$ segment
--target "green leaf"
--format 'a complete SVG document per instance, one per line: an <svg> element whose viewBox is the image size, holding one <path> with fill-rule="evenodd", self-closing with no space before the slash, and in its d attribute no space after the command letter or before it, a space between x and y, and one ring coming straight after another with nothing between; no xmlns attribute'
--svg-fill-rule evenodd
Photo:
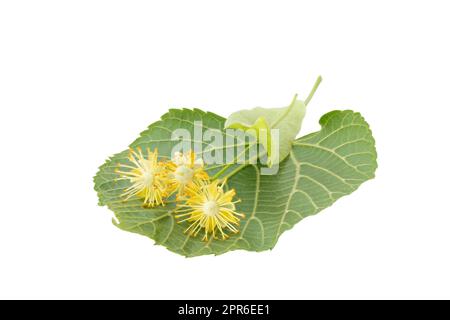
<svg viewBox="0 0 450 320"><path fill-rule="evenodd" d="M173 205L151 209L142 208L141 200L121 201L120 194L127 185L127 181L116 181L114 170L118 162L124 161L127 151L115 155L104 164L94 179L101 204L106 205L115 213L114 224L124 230L144 235L154 239L156 243L184 256L195 256L209 254L220 254L233 250L241 249L253 251L260 251L273 248L281 234L304 218L315 214L334 203L337 199L354 191L366 180L373 178L377 166L374 140L368 125L358 112L347 111L333 111L320 118L321 130L303 137L294 141L290 155L282 162L277 175L261 175L259 166L231 166L227 187L236 189L237 195L242 201L237 204L238 211L246 214L246 218L241 221L239 234L233 235L227 240L210 240L206 242L201 241L201 237L190 237L183 233L187 225L183 223L177 224L173 215ZM224 125L224 119L216 115L195 110L172 110L159 121L149 127L132 145L158 147L162 155L168 156L173 143L170 139L170 132L181 126L192 130L194 119L201 119L205 127L221 130ZM211 173L224 168L211 167Z"/></svg>

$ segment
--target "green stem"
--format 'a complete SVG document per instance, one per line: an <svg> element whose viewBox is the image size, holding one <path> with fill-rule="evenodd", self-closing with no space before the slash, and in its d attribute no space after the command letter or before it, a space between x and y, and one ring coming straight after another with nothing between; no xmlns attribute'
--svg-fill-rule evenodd
<svg viewBox="0 0 450 320"><path fill-rule="evenodd" d="M305 101L305 103L306 107L314 95L316 91L322 80L322 77L320 76L319 75L313 87Z"/></svg>
<svg viewBox="0 0 450 320"><path fill-rule="evenodd" d="M227 165L214 175L211 179L214 180L216 179L222 174L228 170L228 168L232 166L234 164L227 164Z"/></svg>

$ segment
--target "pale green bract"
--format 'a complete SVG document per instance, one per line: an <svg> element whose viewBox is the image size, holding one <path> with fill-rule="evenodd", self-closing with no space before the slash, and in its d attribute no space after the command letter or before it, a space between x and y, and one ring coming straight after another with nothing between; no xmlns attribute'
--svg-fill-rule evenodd
<svg viewBox="0 0 450 320"><path fill-rule="evenodd" d="M321 130L293 141L291 152L281 164L277 175L261 175L258 165L237 165L224 167L219 165L212 165L207 168L211 176L220 172L221 177L228 176L227 188L235 188L237 195L242 201L237 204L237 211L245 213L247 218L241 220L238 233L225 240L211 239L207 242L201 241L201 237L192 237L183 233L188 225L176 223L173 212L174 204L151 209L142 207L142 202L138 199L123 202L120 195L128 185L127 181L116 181L117 175L114 171L118 163L126 161L128 150L112 156L100 169L94 179L100 205L105 205L115 213L114 224L121 229L147 236L174 252L189 257L210 254L220 254L233 250L243 249L253 251L261 251L273 248L281 234L292 227L302 219L315 214L334 203L337 199L354 191L364 182L373 177L377 166L375 144L368 125L359 113L346 110L327 113L320 120ZM171 141L171 132L180 127L193 131L194 121L201 120L205 129L223 131L225 119L217 115L197 110L171 110L159 121L149 126L131 146L157 148L163 157L168 157L176 141Z"/></svg>
<svg viewBox="0 0 450 320"><path fill-rule="evenodd" d="M286 158L289 154L292 147L292 143L300 131L306 111L306 107L320 84L322 78L319 76L316 81L311 92L305 101L298 99L296 94L289 106L280 108L266 108L258 107L251 109L238 111L231 114L225 122L225 128L238 129L245 131L256 138L258 142L262 145L267 153L267 164L269 167L277 164ZM276 129L278 133L278 137L273 136Z"/></svg>
<svg viewBox="0 0 450 320"><path fill-rule="evenodd" d="M306 112L306 104L295 96L292 102L288 107L280 108L265 108L257 107L253 109L239 111L231 114L225 123L225 128L238 129L248 132L257 138L257 141L261 143L267 152L269 166L277 164L286 158L289 154L291 149L291 145L301 128L302 122ZM279 139L273 139L271 132L272 129L277 129L279 133ZM272 150L278 150L278 152L272 152Z"/></svg>

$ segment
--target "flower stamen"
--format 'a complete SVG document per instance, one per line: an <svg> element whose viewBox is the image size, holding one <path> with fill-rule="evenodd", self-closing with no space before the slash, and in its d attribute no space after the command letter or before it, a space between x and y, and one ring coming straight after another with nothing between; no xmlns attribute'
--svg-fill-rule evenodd
<svg viewBox="0 0 450 320"><path fill-rule="evenodd" d="M239 224L241 218L245 218L244 214L236 212L235 204L239 201L231 201L235 195L234 189L226 191L223 190L224 183L220 184L217 180L210 183L204 182L188 187L187 193L189 196L184 204L179 204L177 209L176 219L182 219L177 222L181 223L186 221L191 223L184 232L195 237L203 228L204 234L202 240L206 241L211 234L215 240L219 236L224 240L230 236L224 231L228 230L232 233L237 233Z"/></svg>
<svg viewBox="0 0 450 320"><path fill-rule="evenodd" d="M117 180L127 180L132 184L127 188L125 189L122 195L126 201L135 196L143 199L144 205L152 207L164 204L164 199L167 195L165 184L165 175L164 166L158 162L158 152L156 147L153 152L147 147L147 157L144 156L140 147L135 150L131 149L128 158L128 159L132 165L126 164L118 164L119 167L116 171L120 176ZM130 169L129 171L120 170L119 168Z"/></svg>
<svg viewBox="0 0 450 320"><path fill-rule="evenodd" d="M168 172L168 195L176 193L178 198L186 195L186 190L198 183L209 180L209 176L203 169L204 164L202 159L196 157L195 153L192 151L187 152L189 153L184 154L180 152L176 152L171 160L166 165Z"/></svg>

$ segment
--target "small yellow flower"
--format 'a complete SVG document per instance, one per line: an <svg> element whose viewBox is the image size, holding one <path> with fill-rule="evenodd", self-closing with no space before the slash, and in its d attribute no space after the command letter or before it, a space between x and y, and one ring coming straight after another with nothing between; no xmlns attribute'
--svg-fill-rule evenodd
<svg viewBox="0 0 450 320"><path fill-rule="evenodd" d="M209 175L203 170L203 159L196 159L196 154L192 151L187 152L189 153L184 154L177 152L172 159L165 165L168 171L168 175L167 185L169 194L177 193L178 196L184 196L186 189L192 188L195 184L209 180Z"/></svg>
<svg viewBox="0 0 450 320"><path fill-rule="evenodd" d="M202 240L207 240L209 234L212 234L213 238L217 238L216 232L220 235L223 240L229 237L225 232L227 229L233 233L237 233L240 219L245 217L244 214L235 212L235 204L239 201L232 201L236 193L234 189L227 191L223 190L224 183L219 185L219 180L208 183L204 182L190 186L188 192L189 196L184 204L178 205L176 219L183 218L179 222L187 221L191 223L185 232L192 236L196 236L204 228L204 235Z"/></svg>
<svg viewBox="0 0 450 320"><path fill-rule="evenodd" d="M166 195L165 178L165 174L164 165L158 162L158 153L157 148L152 153L148 147L146 159L142 153L142 149L138 147L137 151L130 149L129 157L128 158L132 165L123 164L119 164L119 167L129 169L128 171L124 171L117 169L116 172L122 176L118 180L130 180L131 186L125 189L123 195L126 201L127 200L134 196L144 199L144 205L152 207L159 205L164 204L163 199Z"/></svg>

